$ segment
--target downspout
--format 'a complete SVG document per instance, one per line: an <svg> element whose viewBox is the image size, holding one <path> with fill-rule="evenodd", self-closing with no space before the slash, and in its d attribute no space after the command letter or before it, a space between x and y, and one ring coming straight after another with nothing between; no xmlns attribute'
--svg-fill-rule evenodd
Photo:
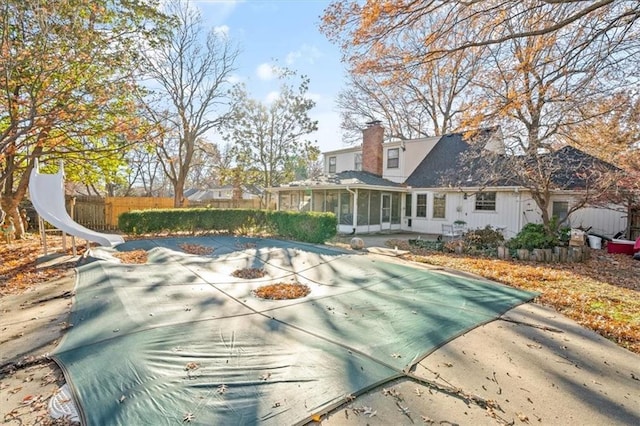
<svg viewBox="0 0 640 426"><path fill-rule="evenodd" d="M522 217L523 213L522 208L522 195L520 190L519 192L519 188L516 187L515 191L517 194L518 211L516 235L520 232L522 225Z"/></svg>
<svg viewBox="0 0 640 426"><path fill-rule="evenodd" d="M351 190L347 185L346 190L349 192L354 195L353 210L352 227L353 225L352 231L352 235L356 233L357 225L357 202L358 194L357 190L355 191Z"/></svg>

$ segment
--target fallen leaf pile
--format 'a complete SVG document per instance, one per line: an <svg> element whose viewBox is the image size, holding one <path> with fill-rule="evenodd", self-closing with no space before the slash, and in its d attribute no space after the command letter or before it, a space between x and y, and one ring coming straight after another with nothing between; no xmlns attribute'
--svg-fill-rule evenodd
<svg viewBox="0 0 640 426"><path fill-rule="evenodd" d="M276 284L266 285L258 288L254 291L254 295L259 298L275 300L280 300L295 299L304 297L310 293L310 290L308 286L300 284L294 284L278 283Z"/></svg>
<svg viewBox="0 0 640 426"><path fill-rule="evenodd" d="M27 234L24 239L14 241L10 244L6 244L1 240L0 245L0 295L12 293L19 293L37 284L61 277L76 266L76 259L46 267L37 267L36 259L43 255L43 250L38 236ZM62 253L62 237L47 235L48 254ZM67 248L65 254L72 255L71 243L67 239ZM86 248L85 246L77 246L77 255L83 254Z"/></svg>
<svg viewBox="0 0 640 426"><path fill-rule="evenodd" d="M197 244L182 243L179 246L183 251L189 254L198 255L210 255L215 250L211 247L204 246Z"/></svg>
<svg viewBox="0 0 640 426"><path fill-rule="evenodd" d="M610 254L603 251L591 251L591 257L586 262L557 264L529 262L448 254L416 248L402 241L391 240L386 243L412 252L404 258L413 261L435 265L471 273L521 289L540 292L538 302L552 307L582 325L634 352L640 353L640 262L627 255L619 254Z"/></svg>
<svg viewBox="0 0 640 426"><path fill-rule="evenodd" d="M252 279L261 278L266 275L266 271L261 268L246 268L242 269L235 270L231 275L238 278L247 279Z"/></svg>
<svg viewBox="0 0 640 426"><path fill-rule="evenodd" d="M115 257L119 259L124 263L129 264L145 264L148 258L146 250L136 250L125 252L119 252L114 254L114 258Z"/></svg>

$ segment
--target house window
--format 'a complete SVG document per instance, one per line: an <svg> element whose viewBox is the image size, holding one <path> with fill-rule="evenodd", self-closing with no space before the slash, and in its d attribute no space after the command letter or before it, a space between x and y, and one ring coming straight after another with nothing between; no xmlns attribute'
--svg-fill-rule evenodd
<svg viewBox="0 0 640 426"><path fill-rule="evenodd" d="M328 173L336 173L336 168L337 158L334 156L328 158L329 165L328 166Z"/></svg>
<svg viewBox="0 0 640 426"><path fill-rule="evenodd" d="M446 194L439 194L434 194L433 207L433 218L445 219L446 203Z"/></svg>
<svg viewBox="0 0 640 426"><path fill-rule="evenodd" d="M360 153L356 153L354 159L354 170L357 171L361 171L362 169L362 154Z"/></svg>
<svg viewBox="0 0 640 426"><path fill-rule="evenodd" d="M475 209L482 211L496 211L496 192L481 192L476 194L475 203Z"/></svg>
<svg viewBox="0 0 640 426"><path fill-rule="evenodd" d="M410 217L412 216L412 194L406 194L405 199L405 216Z"/></svg>
<svg viewBox="0 0 640 426"><path fill-rule="evenodd" d="M554 201L552 204L552 217L556 217L559 223L562 223L567 218L568 214L569 207L569 203L565 201Z"/></svg>
<svg viewBox="0 0 640 426"><path fill-rule="evenodd" d="M419 217L425 217L426 219L427 213L427 194L417 194L416 212L416 216Z"/></svg>
<svg viewBox="0 0 640 426"><path fill-rule="evenodd" d="M391 169L392 168L398 168L399 166L399 148L392 148L387 150L387 168Z"/></svg>

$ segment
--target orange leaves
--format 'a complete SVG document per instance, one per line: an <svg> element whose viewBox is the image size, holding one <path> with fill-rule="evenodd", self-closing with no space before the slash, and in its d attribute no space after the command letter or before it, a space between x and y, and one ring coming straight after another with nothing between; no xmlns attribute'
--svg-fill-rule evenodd
<svg viewBox="0 0 640 426"><path fill-rule="evenodd" d="M134 250L132 251L115 253L113 256L119 259L124 263L131 264L142 264L146 263L148 258L146 250Z"/></svg>
<svg viewBox="0 0 640 426"><path fill-rule="evenodd" d="M28 234L24 240L17 240L10 244L0 243L0 295L12 292L21 292L39 283L53 279L58 278L66 273L71 268L75 267L75 261L70 261L48 267L37 267L36 260L42 253L39 239ZM54 252L60 248L61 238L54 236L47 236L47 240L50 252ZM80 252L84 249L79 249Z"/></svg>
<svg viewBox="0 0 640 426"><path fill-rule="evenodd" d="M310 293L310 290L308 286L299 284L294 284L278 283L276 284L266 285L258 288L254 291L254 295L259 298L275 300L284 300L300 298L304 297Z"/></svg>

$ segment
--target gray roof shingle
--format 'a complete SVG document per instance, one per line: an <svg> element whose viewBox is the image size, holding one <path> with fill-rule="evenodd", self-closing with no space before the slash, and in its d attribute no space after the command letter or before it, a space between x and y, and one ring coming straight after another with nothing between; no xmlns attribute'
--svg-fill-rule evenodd
<svg viewBox="0 0 640 426"><path fill-rule="evenodd" d="M422 188L432 188L452 186L528 186L523 177L518 175L517 170L523 170L529 165L539 169L545 169L551 178L554 188L568 190L585 188L592 183L596 172L601 170L616 171L616 167L571 146L566 146L558 150L534 158L512 157L501 155L474 155L472 147L463 138L462 134L449 134L441 138L405 182L407 186Z"/></svg>

